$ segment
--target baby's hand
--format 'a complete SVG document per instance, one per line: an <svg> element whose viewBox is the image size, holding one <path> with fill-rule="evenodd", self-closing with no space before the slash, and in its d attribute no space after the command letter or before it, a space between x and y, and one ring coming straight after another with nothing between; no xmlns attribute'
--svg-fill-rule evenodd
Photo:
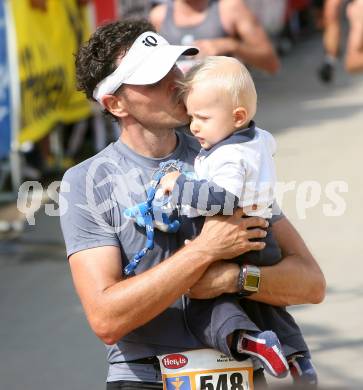
<svg viewBox="0 0 363 390"><path fill-rule="evenodd" d="M180 175L181 173L177 171L174 171L163 176L160 182L161 187L164 193L165 194L169 194L172 192L175 185L177 179Z"/></svg>

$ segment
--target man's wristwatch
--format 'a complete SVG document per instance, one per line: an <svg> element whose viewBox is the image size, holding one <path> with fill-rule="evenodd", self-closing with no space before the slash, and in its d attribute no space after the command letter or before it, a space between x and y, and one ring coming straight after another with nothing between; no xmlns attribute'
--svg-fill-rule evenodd
<svg viewBox="0 0 363 390"><path fill-rule="evenodd" d="M248 296L259 291L260 277L260 269L253 265L245 264L241 266L237 285L238 289L237 296L240 297Z"/></svg>

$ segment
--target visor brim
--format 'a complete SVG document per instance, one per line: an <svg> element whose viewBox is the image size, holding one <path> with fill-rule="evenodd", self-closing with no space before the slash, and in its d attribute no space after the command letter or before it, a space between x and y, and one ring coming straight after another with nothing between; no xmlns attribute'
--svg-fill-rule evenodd
<svg viewBox="0 0 363 390"><path fill-rule="evenodd" d="M175 64L180 56L185 55L192 56L198 54L199 50L195 47L191 47L171 45L163 45L165 46L160 46L146 59L140 65L128 78L123 81L123 84L136 85L148 85L156 83L166 76Z"/></svg>

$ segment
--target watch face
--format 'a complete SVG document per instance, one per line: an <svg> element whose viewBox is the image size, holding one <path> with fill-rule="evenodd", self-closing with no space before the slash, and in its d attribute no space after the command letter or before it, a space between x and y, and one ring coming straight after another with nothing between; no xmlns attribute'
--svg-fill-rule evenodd
<svg viewBox="0 0 363 390"><path fill-rule="evenodd" d="M247 290L251 290L256 291L258 290L260 277L256 275L248 274L247 274L244 285L244 288Z"/></svg>

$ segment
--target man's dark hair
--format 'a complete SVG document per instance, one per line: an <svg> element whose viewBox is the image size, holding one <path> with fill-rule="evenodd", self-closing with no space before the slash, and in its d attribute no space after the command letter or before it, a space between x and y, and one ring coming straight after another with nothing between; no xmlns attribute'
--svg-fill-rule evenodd
<svg viewBox="0 0 363 390"><path fill-rule="evenodd" d="M146 20L141 19L139 20L124 20L106 24L98 28L90 38L89 41L84 43L80 48L76 57L76 68L77 86L79 90L84 92L88 99L93 99L93 92L97 84L116 69L116 59L125 55L139 35L147 31L155 31L154 27Z"/></svg>

